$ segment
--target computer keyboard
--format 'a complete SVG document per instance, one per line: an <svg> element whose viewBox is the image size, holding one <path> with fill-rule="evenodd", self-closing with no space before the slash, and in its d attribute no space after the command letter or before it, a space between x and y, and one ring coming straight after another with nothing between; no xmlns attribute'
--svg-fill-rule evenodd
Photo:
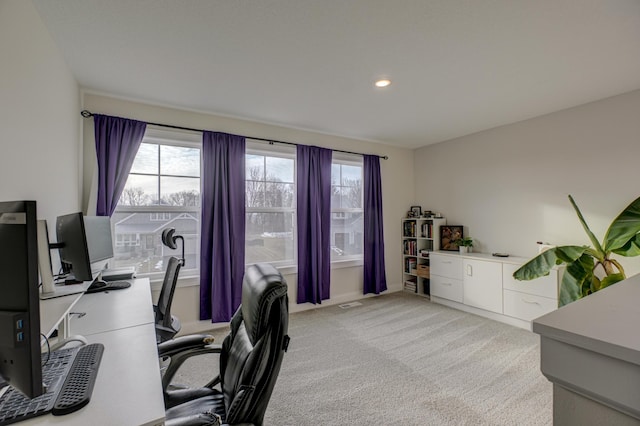
<svg viewBox="0 0 640 426"><path fill-rule="evenodd" d="M95 281L91 286L87 288L86 293L90 293L103 292L113 290L118 290L128 288L131 286L131 283L127 281Z"/></svg>
<svg viewBox="0 0 640 426"><path fill-rule="evenodd" d="M47 362L47 355L43 353L43 361L47 363L43 366L43 381L46 386L46 393L31 400L15 389L10 387L0 399L0 426L8 425L34 417L50 413L57 415L64 415L75 411L83 407L89 402L104 349L103 344L96 343L83 346L59 350L51 353Z"/></svg>

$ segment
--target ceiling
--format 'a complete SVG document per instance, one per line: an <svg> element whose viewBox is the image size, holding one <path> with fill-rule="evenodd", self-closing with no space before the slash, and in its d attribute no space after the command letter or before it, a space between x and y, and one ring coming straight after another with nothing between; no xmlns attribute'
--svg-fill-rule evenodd
<svg viewBox="0 0 640 426"><path fill-rule="evenodd" d="M80 85L87 90L149 102L406 147L424 146L640 88L640 1L636 0L315 0L34 0L34 4ZM375 89L372 82L382 76L390 77L392 85L385 89Z"/></svg>

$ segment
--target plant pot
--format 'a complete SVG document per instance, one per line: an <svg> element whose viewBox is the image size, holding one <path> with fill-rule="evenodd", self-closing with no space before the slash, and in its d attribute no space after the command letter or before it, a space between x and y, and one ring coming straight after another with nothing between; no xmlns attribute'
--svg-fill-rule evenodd
<svg viewBox="0 0 640 426"><path fill-rule="evenodd" d="M459 252L462 253L466 253L470 252L470 247L464 246L459 246Z"/></svg>

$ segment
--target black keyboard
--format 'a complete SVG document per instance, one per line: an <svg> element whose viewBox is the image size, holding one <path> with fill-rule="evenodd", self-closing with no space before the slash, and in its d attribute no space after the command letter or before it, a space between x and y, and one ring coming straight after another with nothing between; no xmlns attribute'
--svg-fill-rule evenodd
<svg viewBox="0 0 640 426"><path fill-rule="evenodd" d="M129 288L131 285L131 283L127 281L96 281L87 288L86 293L90 293L103 292L113 290L117 290Z"/></svg>
<svg viewBox="0 0 640 426"><path fill-rule="evenodd" d="M83 407L89 402L104 349L102 344L96 343L83 346L59 350L51 353L47 362L47 354L43 354L43 361L47 363L43 367L43 381L46 387L46 391L43 395L30 399L12 387L8 387L7 391L0 399L0 426L7 425L45 414L62 415L73 412Z"/></svg>

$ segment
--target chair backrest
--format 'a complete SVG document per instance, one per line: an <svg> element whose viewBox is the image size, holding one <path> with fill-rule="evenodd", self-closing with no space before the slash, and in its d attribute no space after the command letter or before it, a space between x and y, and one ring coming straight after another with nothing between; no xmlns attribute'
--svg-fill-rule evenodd
<svg viewBox="0 0 640 426"><path fill-rule="evenodd" d="M281 275L271 264L256 264L248 267L245 273L242 291L242 304L231 320L231 333L224 339L220 359L220 375L226 410L226 422L230 424L237 423L250 423L261 425L280 369L284 353L288 345L288 306L287 283Z"/></svg>
<svg viewBox="0 0 640 426"><path fill-rule="evenodd" d="M171 313L171 307L174 294L181 265L180 259L172 256L169 260L165 274L163 283L158 300L156 311L158 315L155 322L167 327L171 327L172 322Z"/></svg>

